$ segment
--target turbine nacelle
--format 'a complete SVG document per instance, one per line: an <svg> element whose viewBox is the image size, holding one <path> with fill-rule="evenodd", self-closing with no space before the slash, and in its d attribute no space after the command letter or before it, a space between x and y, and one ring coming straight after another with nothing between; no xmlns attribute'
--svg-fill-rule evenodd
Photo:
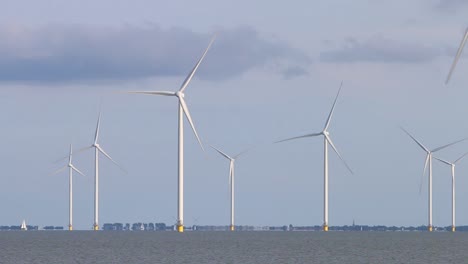
<svg viewBox="0 0 468 264"><path fill-rule="evenodd" d="M184 93L180 91L177 91L175 94L176 97L180 98L184 98Z"/></svg>

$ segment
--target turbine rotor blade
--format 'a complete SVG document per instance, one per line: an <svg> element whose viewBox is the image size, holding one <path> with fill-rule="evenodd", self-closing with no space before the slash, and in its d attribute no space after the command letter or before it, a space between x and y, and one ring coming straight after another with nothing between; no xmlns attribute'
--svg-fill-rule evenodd
<svg viewBox="0 0 468 264"><path fill-rule="evenodd" d="M57 163L63 161L63 160L68 158L68 163L71 163L72 158L71 160L72 155L71 144L70 147L70 153L69 151L68 155L64 156L59 159L55 160L54 163ZM89 147L83 148L77 151L76 153L80 152L81 151L85 150L92 147L93 146Z"/></svg>
<svg viewBox="0 0 468 264"><path fill-rule="evenodd" d="M435 152L450 146L465 140L468 138L464 138L459 140L458 140L454 142L448 144L434 149L434 150L431 151L434 152Z"/></svg>
<svg viewBox="0 0 468 264"><path fill-rule="evenodd" d="M279 143L287 141L301 138L310 137L318 136L323 135L323 132L318 133L308 134L305 135L289 138L282 140L276 141L273 143Z"/></svg>
<svg viewBox="0 0 468 264"><path fill-rule="evenodd" d="M429 149L428 149L421 143L415 138L406 130L402 127L400 126L401 129L409 136L424 150L428 153L430 152Z"/></svg>
<svg viewBox="0 0 468 264"><path fill-rule="evenodd" d="M70 144L69 160L69 164L71 164L72 160L72 144Z"/></svg>
<svg viewBox="0 0 468 264"><path fill-rule="evenodd" d="M467 155L468 155L468 152L464 154L456 160L455 159L454 164L456 164L461 160Z"/></svg>
<svg viewBox="0 0 468 264"><path fill-rule="evenodd" d="M324 130L325 131L327 130L330 124L331 119L335 108L336 103L340 93L341 89L342 89L343 81L342 81L339 88L338 92L336 96L330 112L325 125Z"/></svg>
<svg viewBox="0 0 468 264"><path fill-rule="evenodd" d="M84 174L73 165L71 165L71 168L78 173L83 176L85 176L85 174Z"/></svg>
<svg viewBox="0 0 468 264"><path fill-rule="evenodd" d="M93 148L92 144L91 146L86 147L82 148L75 152L75 156L78 152L79 153L89 149Z"/></svg>
<svg viewBox="0 0 468 264"><path fill-rule="evenodd" d="M230 160L232 160L232 158L220 150L211 145L210 146L210 147L217 151L217 152L226 158Z"/></svg>
<svg viewBox="0 0 468 264"><path fill-rule="evenodd" d="M419 190L419 194L421 194L422 190L423 180L426 173L426 171L428 164L430 156L429 152L426 156L425 163L423 171L423 174L421 176Z"/></svg>
<svg viewBox="0 0 468 264"><path fill-rule="evenodd" d="M352 174L354 174L350 167L348 165L342 157L333 143L331 139L328 135L325 134L325 136L328 142L331 146L335 152L347 168L350 172Z"/></svg>
<svg viewBox="0 0 468 264"><path fill-rule="evenodd" d="M192 70L186 78L182 84L179 90L179 91L183 93L189 83L194 75L199 66L206 55L208 51L215 39L216 35L214 35L211 40L209 44L205 50L203 54L198 61Z"/></svg>
<svg viewBox="0 0 468 264"><path fill-rule="evenodd" d="M67 166L65 166L53 172L51 175L55 175L63 171L69 167Z"/></svg>
<svg viewBox="0 0 468 264"><path fill-rule="evenodd" d="M450 80L458 61L461 55L465 45L468 38L468 28L467 28L461 42L456 54L453 62L450 69L446 80L445 82L446 86Z"/></svg>
<svg viewBox="0 0 468 264"><path fill-rule="evenodd" d="M125 93L134 94L140 94L155 95L170 96L174 96L176 95L175 92L167 91L129 91Z"/></svg>
<svg viewBox="0 0 468 264"><path fill-rule="evenodd" d="M99 135L100 123L102 112L100 108L99 115L96 128L94 143L96 144L98 140Z"/></svg>
<svg viewBox="0 0 468 264"><path fill-rule="evenodd" d="M234 170L233 166L234 166L232 159L230 162L229 180L229 185L231 186L232 184L233 168Z"/></svg>
<svg viewBox="0 0 468 264"><path fill-rule="evenodd" d="M179 101L185 114L197 139L203 151L204 151L204 148L202 143L195 128L194 124L191 117L190 113L183 97L179 97Z"/></svg>
<svg viewBox="0 0 468 264"><path fill-rule="evenodd" d="M111 161L116 165L123 171L126 173L128 172L119 164L113 159L112 159L110 155L109 155L99 146L96 148Z"/></svg>
<svg viewBox="0 0 468 264"><path fill-rule="evenodd" d="M236 159L242 155L243 155L249 152L254 148L252 147L249 148L244 150L239 153L232 158L235 159Z"/></svg>
<svg viewBox="0 0 468 264"><path fill-rule="evenodd" d="M453 164L447 161L434 156L433 158L434 158L439 161L447 165L452 166Z"/></svg>

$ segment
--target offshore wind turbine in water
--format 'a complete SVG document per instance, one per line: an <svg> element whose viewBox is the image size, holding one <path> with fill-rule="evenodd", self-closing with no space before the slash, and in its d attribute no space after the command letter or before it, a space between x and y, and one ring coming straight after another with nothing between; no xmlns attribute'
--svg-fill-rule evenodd
<svg viewBox="0 0 468 264"><path fill-rule="evenodd" d="M428 177L428 231L433 231L432 216L432 163L433 153L460 142L466 139L466 138L459 140L440 147L430 150L414 137L406 130L402 127L401 128L408 136L412 138L414 142L420 146L427 154L426 155L425 163L423 172L423 176L425 175L427 167L429 166ZM420 192L421 190L421 185L420 187Z"/></svg>
<svg viewBox="0 0 468 264"><path fill-rule="evenodd" d="M184 192L183 187L184 189L184 143L183 116L185 115L203 151L203 146L196 130L189 111L186 103L184 97L185 96L184 92L194 75L215 39L214 35L204 52L192 70L186 78L177 92L167 91L130 91L126 93L166 96L173 96L177 97L179 102L178 107L178 206L177 229L178 232L184 232L184 207L184 198L183 196Z"/></svg>
<svg viewBox="0 0 468 264"><path fill-rule="evenodd" d="M445 160L435 157L434 158L447 165L451 166L452 186L452 229L451 227L452 232L455 232L456 227L455 222L455 187L455 168L456 164L462 160L468 153L466 153L460 157L453 162L449 162Z"/></svg>
<svg viewBox="0 0 468 264"><path fill-rule="evenodd" d="M59 169L53 173L53 175L57 174L63 171L68 168L69 170L69 223L68 227L70 231L73 230L73 179L73 171L77 172L78 173L83 176L85 175L75 167L72 163L72 146L70 143L69 161L67 165Z"/></svg>
<svg viewBox="0 0 468 264"><path fill-rule="evenodd" d="M120 168L124 173L125 171L110 155L106 153L98 143L99 137L100 128L101 114L100 110L97 123L95 135L94 142L91 146L86 147L78 151L79 152L89 149L95 148L95 172L94 191L95 189L94 196L94 217L93 230L99 230L99 173L99 153L101 153Z"/></svg>
<svg viewBox="0 0 468 264"><path fill-rule="evenodd" d="M235 230L234 219L234 182L235 178L234 177L235 163L236 159L247 152L248 150L243 151L236 155L232 157L231 157L213 146L210 146L215 150L221 155L230 161L229 176L230 193L231 199L231 213L230 230L233 231Z"/></svg>
<svg viewBox="0 0 468 264"><path fill-rule="evenodd" d="M321 132L303 135L282 140L275 142L276 143L297 139L302 138L319 136L323 136L324 140L324 216L323 231L328 231L329 222L328 221L328 145L330 145L349 171L353 174L352 170L350 168L340 154L331 139L330 134L328 130L330 123L342 86L343 82L341 84L330 112L325 124L324 128Z"/></svg>

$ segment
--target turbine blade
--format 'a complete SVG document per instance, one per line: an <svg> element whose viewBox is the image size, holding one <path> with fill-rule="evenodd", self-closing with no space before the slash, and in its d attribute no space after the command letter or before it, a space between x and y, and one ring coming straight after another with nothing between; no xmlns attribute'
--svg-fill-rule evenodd
<svg viewBox="0 0 468 264"><path fill-rule="evenodd" d="M232 159L232 158L220 150L211 145L210 146L210 147L217 151L217 152L226 158L230 160Z"/></svg>
<svg viewBox="0 0 468 264"><path fill-rule="evenodd" d="M230 162L229 180L229 184L231 187L232 183L233 165L232 159Z"/></svg>
<svg viewBox="0 0 468 264"><path fill-rule="evenodd" d="M100 152L104 155L111 161L116 165L123 171L126 173L128 172L119 164L113 159L99 146L97 147Z"/></svg>
<svg viewBox="0 0 468 264"><path fill-rule="evenodd" d="M454 164L456 164L461 160L467 155L468 155L468 152L464 154L456 160L455 159Z"/></svg>
<svg viewBox="0 0 468 264"><path fill-rule="evenodd" d="M450 69L445 83L447 85L453 73L459 59L461 55L465 45L468 38L468 28L467 28L464 35L462 39L459 47L456 54Z"/></svg>
<svg viewBox="0 0 468 264"><path fill-rule="evenodd" d="M209 49L214 41L216 37L216 35L214 35L208 45L203 54L196 64L192 70L186 78L182 84L179 90L179 91L183 93L199 66L206 55Z"/></svg>
<svg viewBox="0 0 468 264"><path fill-rule="evenodd" d="M55 175L63 171L69 167L67 166L65 166L53 172L51 175Z"/></svg>
<svg viewBox="0 0 468 264"><path fill-rule="evenodd" d="M141 94L154 95L171 96L175 96L175 92L165 91L129 91L124 93L135 94Z"/></svg>
<svg viewBox="0 0 468 264"><path fill-rule="evenodd" d="M82 148L75 152L75 156L78 152L79 153L89 149L93 148L92 144L91 146L86 147Z"/></svg>
<svg viewBox="0 0 468 264"><path fill-rule="evenodd" d="M233 159L237 159L238 157L247 153L251 151L254 147L250 147L250 148L244 150L239 153L233 157Z"/></svg>
<svg viewBox="0 0 468 264"><path fill-rule="evenodd" d="M316 133L308 134L300 136L284 139L285 140L282 140L273 142L276 143L280 143L286 141L302 138L308 137L312 137L322 135L324 134L321 131L320 133Z"/></svg>
<svg viewBox="0 0 468 264"><path fill-rule="evenodd" d="M428 153L430 152L426 147L415 138L406 130L402 127L400 126L401 129L409 136L424 150Z"/></svg>
<svg viewBox="0 0 468 264"><path fill-rule="evenodd" d="M352 174L354 174L350 167L348 165L342 157L333 143L331 139L328 135L325 135L326 138L328 142L331 146L335 152L347 168L350 172Z"/></svg>
<svg viewBox="0 0 468 264"><path fill-rule="evenodd" d="M422 190L423 180L426 173L426 171L428 164L430 156L429 152L426 156L425 163L423 171L423 174L421 176L419 190L419 194L421 194Z"/></svg>
<svg viewBox="0 0 468 264"><path fill-rule="evenodd" d="M71 164L72 160L72 144L70 144L69 160L69 164Z"/></svg>
<svg viewBox="0 0 468 264"><path fill-rule="evenodd" d="M193 122L189 111L187 106L183 97L179 97L179 101L186 116L196 137L203 151L204 151L204 148L196 130Z"/></svg>
<svg viewBox="0 0 468 264"><path fill-rule="evenodd" d="M333 104L325 125L324 130L325 131L327 130L330 124L331 119L335 108L336 103L340 93L343 83L343 80L340 85L339 89Z"/></svg>
<svg viewBox="0 0 468 264"><path fill-rule="evenodd" d="M94 143L96 144L98 140L99 136L100 123L102 112L100 108L99 115L96 128Z"/></svg>
<svg viewBox="0 0 468 264"><path fill-rule="evenodd" d="M453 164L447 161L434 156L432 157L439 161L447 165L451 166Z"/></svg>
<svg viewBox="0 0 468 264"><path fill-rule="evenodd" d="M435 152L450 146L465 140L468 138L464 138L459 140L458 140L454 142L448 144L437 148L431 151L434 152Z"/></svg>
<svg viewBox="0 0 468 264"><path fill-rule="evenodd" d="M62 157L54 161L54 163L57 163L63 161L63 160L68 158L68 163L71 163L72 150L71 149L71 143L70 145L70 153L69 151L68 155ZM87 148L89 148L88 146Z"/></svg>
<svg viewBox="0 0 468 264"><path fill-rule="evenodd" d="M85 174L84 174L73 165L71 165L71 168L78 173L83 176L85 176Z"/></svg>

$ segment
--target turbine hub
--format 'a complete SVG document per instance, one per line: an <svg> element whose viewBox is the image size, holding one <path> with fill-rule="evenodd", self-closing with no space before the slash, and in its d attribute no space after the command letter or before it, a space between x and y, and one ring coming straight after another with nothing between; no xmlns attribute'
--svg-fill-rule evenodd
<svg viewBox="0 0 468 264"><path fill-rule="evenodd" d="M175 93L176 96L180 98L184 98L184 93L183 93L179 91Z"/></svg>
<svg viewBox="0 0 468 264"><path fill-rule="evenodd" d="M329 132L327 131L323 131L323 133L324 135L329 136Z"/></svg>

